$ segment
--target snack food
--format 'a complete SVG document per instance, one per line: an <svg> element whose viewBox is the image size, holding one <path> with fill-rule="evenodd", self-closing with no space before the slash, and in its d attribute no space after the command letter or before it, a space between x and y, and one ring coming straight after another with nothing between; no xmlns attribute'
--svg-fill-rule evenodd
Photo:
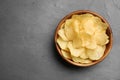
<svg viewBox="0 0 120 80"><path fill-rule="evenodd" d="M105 52L106 45L109 41L109 38L107 34L106 35L106 30L108 26L106 23L102 22L102 20L100 18L88 13L84 14L78 15L72 15L72 17L71 18L66 20L62 25L60 29L58 31L58 35L57 42L61 50L62 54L65 58L69 59L75 62L82 63L91 63L92 61L99 60L104 54L104 50Z"/></svg>

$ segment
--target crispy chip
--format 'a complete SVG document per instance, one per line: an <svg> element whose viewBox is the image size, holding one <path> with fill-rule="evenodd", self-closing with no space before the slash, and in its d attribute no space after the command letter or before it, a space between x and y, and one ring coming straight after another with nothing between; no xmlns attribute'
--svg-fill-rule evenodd
<svg viewBox="0 0 120 80"><path fill-rule="evenodd" d="M72 19L80 20L80 15L74 15L73 14Z"/></svg>
<svg viewBox="0 0 120 80"><path fill-rule="evenodd" d="M106 31L106 30L108 26L108 24L102 22L99 18L95 17L95 25L94 23L95 27L95 32L97 32Z"/></svg>
<svg viewBox="0 0 120 80"><path fill-rule="evenodd" d="M85 32L81 32L80 34L82 42L82 46L90 49L95 49L96 47L96 42L95 42L93 37Z"/></svg>
<svg viewBox="0 0 120 80"><path fill-rule="evenodd" d="M63 23L60 28L60 29L64 29L65 25L65 23Z"/></svg>
<svg viewBox="0 0 120 80"><path fill-rule="evenodd" d="M77 49L73 47L72 42L69 42L68 45L68 47L72 56L78 57L79 56L83 53L85 53L85 49L81 47L82 48Z"/></svg>
<svg viewBox="0 0 120 80"><path fill-rule="evenodd" d="M74 48L78 48L82 47L82 41L80 36L79 35L75 35L75 38L73 40L73 46Z"/></svg>
<svg viewBox="0 0 120 80"><path fill-rule="evenodd" d="M59 37L57 40L57 42L60 48L64 50L68 51L68 47L67 46L68 42L63 40L63 39Z"/></svg>
<svg viewBox="0 0 120 80"><path fill-rule="evenodd" d="M67 37L65 36L64 29L60 29L58 32L58 34L64 41L68 41Z"/></svg>
<svg viewBox="0 0 120 80"><path fill-rule="evenodd" d="M95 39L97 44L100 45L104 45L108 43L109 42L108 38L109 38L105 32L106 31L101 31L103 32L96 32L94 36Z"/></svg>
<svg viewBox="0 0 120 80"><path fill-rule="evenodd" d="M68 40L73 40L74 38L74 33L75 33L73 29L74 29L73 24L73 20L71 19L67 20L66 19L65 26L65 34Z"/></svg>
<svg viewBox="0 0 120 80"><path fill-rule="evenodd" d="M87 49L87 52L86 50L88 57L92 60L96 60L100 59L103 55L106 47L104 46L100 46L98 45L96 49L92 50L93 49Z"/></svg>
<svg viewBox="0 0 120 80"><path fill-rule="evenodd" d="M87 33L91 35L93 35L95 31L94 24L93 20L89 19L90 20L85 20L84 24L83 22L84 26L83 25L84 28L86 33Z"/></svg>
<svg viewBox="0 0 120 80"><path fill-rule="evenodd" d="M63 50L61 50L63 56L68 59L72 59L71 58L70 52Z"/></svg>
<svg viewBox="0 0 120 80"><path fill-rule="evenodd" d="M80 21L76 20L74 20L73 23L73 28L75 32L74 34L78 35L80 31L80 26L81 28L80 23Z"/></svg>
<svg viewBox="0 0 120 80"><path fill-rule="evenodd" d="M86 63L90 63L93 62L89 59L83 59L79 57L76 57L72 56L72 60L75 62Z"/></svg>
<svg viewBox="0 0 120 80"><path fill-rule="evenodd" d="M80 58L85 59L89 58L88 57L88 55L87 55L85 50L82 54L81 52Z"/></svg>

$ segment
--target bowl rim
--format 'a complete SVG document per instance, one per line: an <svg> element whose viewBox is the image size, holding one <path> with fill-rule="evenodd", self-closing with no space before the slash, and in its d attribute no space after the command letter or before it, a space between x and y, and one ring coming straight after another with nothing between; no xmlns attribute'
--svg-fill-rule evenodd
<svg viewBox="0 0 120 80"><path fill-rule="evenodd" d="M60 56L67 62L75 66L82 67L87 67L98 64L99 63L105 59L108 55L110 52L112 48L113 42L113 35L112 30L109 23L108 22L104 17L97 13L93 11L89 10L78 10L71 12L65 16L65 17L60 20L55 31L54 40L56 48ZM109 31L105 31L110 33L106 33L109 35L109 42L106 46L109 48L107 49L106 49L103 56L98 60L94 61L95 62L85 64L81 63L77 63L66 58L62 55L60 48L58 45L56 39L57 41L58 34L57 33L61 26L66 20L66 19L70 19L72 15L77 14L86 14L84 13L89 13L100 18L102 21L108 24L108 28L106 29Z"/></svg>

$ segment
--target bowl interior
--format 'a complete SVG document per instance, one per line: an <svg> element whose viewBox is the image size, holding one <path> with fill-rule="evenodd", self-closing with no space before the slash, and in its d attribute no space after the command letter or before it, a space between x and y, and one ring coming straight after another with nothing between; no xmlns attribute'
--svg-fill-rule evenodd
<svg viewBox="0 0 120 80"><path fill-rule="evenodd" d="M102 61L109 53L112 47L112 41L113 43L112 37L113 39L112 35L112 31L109 24L106 19L101 16L98 14L94 12L87 10L80 10L72 12L71 13L67 15L61 20L56 29L55 36L55 44L57 49L59 53L63 59L71 64L75 65L76 66L86 67L89 66L94 65ZM98 17L101 18L101 19L103 22L108 24L108 27L106 33L109 37L109 42L106 46L106 48L104 54L100 59L95 61L91 63L86 64L78 63L72 61L63 57L61 51L61 50L58 45L56 41L58 37L57 32L58 34L58 31L63 23L67 20L65 19L69 19L73 16L72 15L76 14L80 15L83 14L84 14L87 13L93 14L93 15Z"/></svg>

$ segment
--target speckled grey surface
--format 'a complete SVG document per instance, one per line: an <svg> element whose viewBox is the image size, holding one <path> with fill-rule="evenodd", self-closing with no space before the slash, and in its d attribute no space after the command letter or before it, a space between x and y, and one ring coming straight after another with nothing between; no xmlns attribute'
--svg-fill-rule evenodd
<svg viewBox="0 0 120 80"><path fill-rule="evenodd" d="M0 0L0 80L120 80L120 0ZM99 64L92 67L86 68L80 68L72 66L64 62L57 54L58 54L55 48L53 40L55 30L58 23L64 16L70 12L77 10L82 10L80 9L85 9L94 11L100 14L106 18L110 24L113 31L114 41L113 47L111 52L109 56L102 62Z"/></svg>

